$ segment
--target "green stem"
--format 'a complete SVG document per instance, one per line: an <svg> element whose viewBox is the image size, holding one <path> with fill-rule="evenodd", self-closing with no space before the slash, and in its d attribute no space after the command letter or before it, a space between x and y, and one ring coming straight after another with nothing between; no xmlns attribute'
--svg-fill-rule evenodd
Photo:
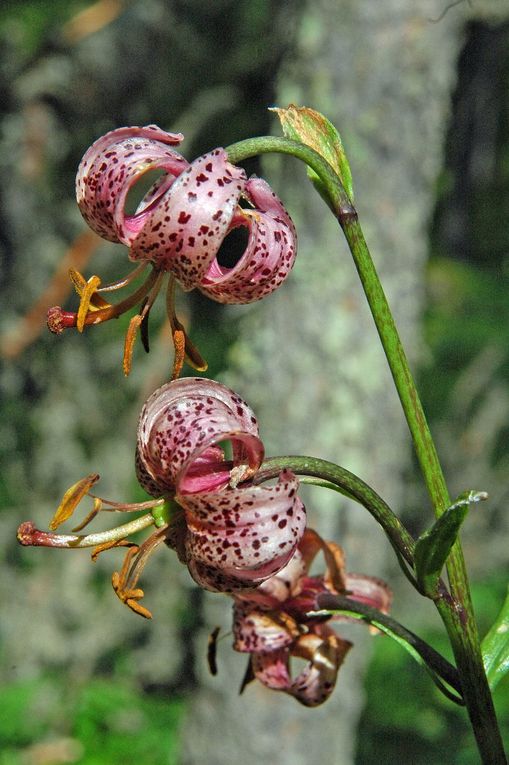
<svg viewBox="0 0 509 765"><path fill-rule="evenodd" d="M357 218L357 212L337 216L354 259L389 365L413 440L417 456L436 516L440 517L450 505L450 499L436 450L397 329ZM447 570L453 603L441 598L436 603L447 630L462 680L464 696L483 762L500 765L506 762L491 695L484 670L477 627L474 615L462 549L458 539L451 550L447 564Z"/></svg>
<svg viewBox="0 0 509 765"><path fill-rule="evenodd" d="M319 175L329 196L329 206L335 214L347 240L379 334L413 440L417 456L436 516L440 517L451 503L439 460L402 344L390 309L359 223L357 213L339 179L330 165L310 147L284 138L260 137L240 142L226 148L230 161L237 162L262 153L276 152L290 154L303 161ZM465 700L483 762L492 765L506 765L506 760L492 700L482 661L479 637L475 621L461 545L458 540L452 548L447 565L448 574L453 604L441 597L436 603L448 633L462 681Z"/></svg>
<svg viewBox="0 0 509 765"><path fill-rule="evenodd" d="M231 145L226 150L230 162L237 163L251 157L266 153L279 153L288 154L299 159L315 171L322 181L329 198L329 206L335 215L355 212L349 197L331 166L323 157L310 147L302 143L288 139L279 137L266 136L247 139Z"/></svg>

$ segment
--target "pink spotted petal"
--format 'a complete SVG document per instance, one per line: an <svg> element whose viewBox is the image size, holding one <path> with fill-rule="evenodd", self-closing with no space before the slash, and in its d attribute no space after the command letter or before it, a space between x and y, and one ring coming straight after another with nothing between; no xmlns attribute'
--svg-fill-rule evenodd
<svg viewBox="0 0 509 765"><path fill-rule="evenodd" d="M135 456L135 467L137 479L140 485L147 493L153 497L160 497L166 493L173 493L172 485L168 482L163 482L159 476L158 481L150 474L145 466L145 462L140 455L140 449L137 445Z"/></svg>
<svg viewBox="0 0 509 765"><path fill-rule="evenodd" d="M385 582L377 578L365 575L352 573L346 574L346 594L352 599L369 606L377 609L383 613L389 614L392 602L392 592Z"/></svg>
<svg viewBox="0 0 509 765"><path fill-rule="evenodd" d="M191 492L216 491L229 483L232 467L245 464L254 472L263 461L263 446L258 436L257 420L248 405L230 389L214 381L197 378L185 378L170 382L155 391L143 407L138 426L137 461L137 473L141 484L146 488L154 484L160 489L158 494L177 491L181 496ZM221 465L220 450L216 446L219 442L231 440L233 462Z"/></svg>
<svg viewBox="0 0 509 765"><path fill-rule="evenodd" d="M287 600L292 594L300 591L301 581L304 576L306 571L305 564L299 549L296 549L292 557L284 568L275 575L261 584L257 589L257 594L270 597L276 602L280 604Z"/></svg>
<svg viewBox="0 0 509 765"><path fill-rule="evenodd" d="M284 648L268 653L252 653L252 666L255 677L264 685L271 689L289 692L292 683L289 668L289 650Z"/></svg>
<svg viewBox="0 0 509 765"><path fill-rule="evenodd" d="M291 645L300 633L296 622L284 613L269 612L254 608L237 601L234 610L233 632L234 638L233 648L240 652L271 652Z"/></svg>
<svg viewBox="0 0 509 765"><path fill-rule="evenodd" d="M240 588L250 588L254 585L242 581L234 574L227 573L214 566L206 564L199 560L188 557L188 553L186 552L182 562L186 563L190 574L194 581L203 589L213 592L218 592L230 594L236 594Z"/></svg>
<svg viewBox="0 0 509 765"><path fill-rule="evenodd" d="M245 252L233 268L222 267L216 260L212 260L200 286L202 292L216 301L224 303L247 303L259 300L276 289L287 277L293 265L296 256L297 240L295 228L290 217L279 199L264 180L257 178L250 178L247 183L244 193L257 209L239 211L233 221L233 225L245 225L249 230L249 238Z"/></svg>
<svg viewBox="0 0 509 765"><path fill-rule="evenodd" d="M180 144L183 139L182 134L169 133L154 125L143 127L126 127L111 131L100 138L88 149L80 163L76 179L76 196L81 213L90 227L105 239L130 245L133 239L142 227L161 197L173 183L174 179L188 167L189 163L169 146ZM164 169L167 174L157 182L147 194L134 215L127 217L124 210L128 191L146 172L154 169Z"/></svg>
<svg viewBox="0 0 509 765"><path fill-rule="evenodd" d="M235 593L235 602L241 607L262 608L266 610L286 610L286 603L292 592L300 590L300 582L305 573L305 565L299 550L296 549L289 561L283 568L274 575L264 581L255 588L244 591L240 590ZM307 608L306 612L312 609Z"/></svg>
<svg viewBox="0 0 509 765"><path fill-rule="evenodd" d="M284 605L285 610L289 613L297 615L304 620L309 612L318 610L317 600L317 596L321 594L331 592L326 587L323 576L315 577L302 577L299 583L299 588L295 595L288 598Z"/></svg>
<svg viewBox="0 0 509 765"><path fill-rule="evenodd" d="M227 161L226 152L222 149L215 150L198 158L180 176L150 215L131 248L130 258L134 260L150 260L160 269L172 272L184 289L190 290L198 285L214 259L227 232L246 182L245 172Z"/></svg>
<svg viewBox="0 0 509 765"><path fill-rule="evenodd" d="M197 561L213 569L218 569L223 575L238 579L238 587L253 586L274 575L288 563L304 532L306 521L305 509L297 495L298 481L290 471L282 471L277 485L267 488L259 486L243 487L238 489L226 488L222 492L178 495L176 500L185 508L188 531L186 542L188 562ZM208 583L200 582L206 588Z"/></svg>
<svg viewBox="0 0 509 765"><path fill-rule="evenodd" d="M340 637L323 625L320 634L310 633L299 638L296 649L292 650L293 655L309 658L308 664L292 683L288 691L293 696L301 703L306 706L317 706L326 701L334 689L339 669L352 644Z"/></svg>
<svg viewBox="0 0 509 765"><path fill-rule="evenodd" d="M225 460L223 451L220 447L212 446L205 449L192 463L187 471L185 478L183 482L186 492L193 493L204 491L209 491L218 490L228 483L231 475L232 463Z"/></svg>
<svg viewBox="0 0 509 765"><path fill-rule="evenodd" d="M335 687L338 671L351 645L348 641L343 640L325 626L319 631L300 636L291 650L284 649L270 653L253 653L252 662L254 674L263 684L272 689L281 690L294 697L305 706L317 706L326 701ZM308 663L296 678L292 680L289 669L290 654L302 658L308 659Z"/></svg>

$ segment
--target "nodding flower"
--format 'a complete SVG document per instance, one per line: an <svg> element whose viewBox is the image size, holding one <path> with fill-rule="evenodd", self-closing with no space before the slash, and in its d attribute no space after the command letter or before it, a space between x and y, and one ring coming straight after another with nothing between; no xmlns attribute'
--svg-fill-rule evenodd
<svg viewBox="0 0 509 765"><path fill-rule="evenodd" d="M326 542L313 530L307 529L296 550L286 567L260 585L254 592L245 593L239 592L234 595L234 649L251 655L242 689L255 678L268 688L285 692L307 706L316 706L324 702L334 690L338 672L352 644L338 635L330 626L331 621L345 618L319 614L316 599L321 593L348 594L350 598L375 607L387 614L391 601L391 594L384 582L369 576L346 573L343 552L339 546L331 542ZM308 571L316 555L321 550L325 558L326 570L324 574L311 576ZM292 677L290 666L292 656L304 659L307 663L296 677Z"/></svg>
<svg viewBox="0 0 509 765"><path fill-rule="evenodd" d="M139 326L147 325L149 312L161 287L164 276L168 274L167 309L178 359L173 377L177 376L185 358L195 369L204 370L206 365L185 335L185 330L175 315L174 300L175 280L186 291L196 288L216 302L241 304L253 302L272 292L285 280L293 265L296 254L296 234L293 222L279 199L264 180L256 177L247 178L244 170L230 163L225 149L217 148L190 163L172 148L183 140L182 134L168 133L153 125L144 127L126 127L111 131L96 141L84 155L77 173L76 192L79 208L87 224L102 238L129 247L129 259L139 264L129 275L112 284L102 286L98 275L87 280L75 270L70 274L81 300L78 313L67 312L56 306L48 312L48 325L56 334L73 325L83 332L85 325L101 323L139 305L138 313L132 318L126 340L123 371L130 372L133 340ZM233 266L221 263L220 248L229 233L243 227L248 234L245 249ZM155 170L163 173L145 194L132 215L125 213L128 193L148 172ZM146 280L121 302L112 305L105 300L104 294L134 283L149 264L152 268Z"/></svg>
<svg viewBox="0 0 509 765"><path fill-rule="evenodd" d="M297 495L298 479L289 471L282 471L276 485L267 487L252 484L250 480L260 467L264 454L255 416L246 403L230 389L216 382L197 378L187 378L168 383L156 391L147 401L141 413L138 432L137 465L138 480L149 494L171 496L183 512L182 524L175 531L171 541L181 559L186 563L193 578L204 588L224 592L257 585L284 567L291 557L304 532L306 520L304 506ZM223 447L227 441L231 446L231 456L226 457Z"/></svg>
<svg viewBox="0 0 509 765"><path fill-rule="evenodd" d="M264 452L255 416L247 404L229 388L214 381L197 378L183 378L166 384L152 394L143 408L139 421L136 462L137 475L141 485L154 499L134 504L122 504L97 497L90 491L100 476L93 474L79 481L67 491L50 525L52 531L70 517L86 495L93 498L94 508L74 531L82 530L101 510L113 512L150 511L130 522L104 532L66 535L40 531L30 522L23 523L18 530L18 540L25 545L71 548L95 547L93 556L112 547L125 546L129 547L122 569L113 575L113 586L119 598L135 611L146 617L152 614L139 602L144 592L136 584L149 555L163 542L174 550L199 585L211 591L231 593L256 587L284 567L292 556L304 533L306 521L305 508L297 495L298 479L288 470L282 471L276 484L270 486L254 485L252 481L262 463ZM154 525L155 531L139 546L130 541L129 535Z"/></svg>

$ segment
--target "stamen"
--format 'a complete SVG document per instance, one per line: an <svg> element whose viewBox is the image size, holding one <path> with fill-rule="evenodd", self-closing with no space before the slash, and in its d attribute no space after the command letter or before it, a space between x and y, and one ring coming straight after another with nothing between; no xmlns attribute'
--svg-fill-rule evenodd
<svg viewBox="0 0 509 765"><path fill-rule="evenodd" d="M208 639L207 654L207 661L209 669L211 675L216 676L217 674L217 642L221 627L216 626L210 634Z"/></svg>
<svg viewBox="0 0 509 765"><path fill-rule="evenodd" d="M135 561L129 571L126 580L126 586L130 589L134 589L149 558L153 551L166 539L167 525L159 528L141 544L137 552Z"/></svg>
<svg viewBox="0 0 509 765"><path fill-rule="evenodd" d="M148 264L146 262L142 262L132 271L125 277L115 282L102 286L96 291L100 293L117 290L129 285L133 281L146 269Z"/></svg>
<svg viewBox="0 0 509 765"><path fill-rule="evenodd" d="M149 311L144 316L140 328L140 338L144 349L147 354L150 350L149 327Z"/></svg>
<svg viewBox="0 0 509 765"><path fill-rule="evenodd" d="M255 677L252 665L251 657L249 657L247 667L239 689L239 695L241 695L249 683L251 683L255 678Z"/></svg>
<svg viewBox="0 0 509 765"><path fill-rule="evenodd" d="M185 359L185 333L177 328L173 333L174 357L173 367L171 377L171 381L178 379L181 373Z"/></svg>
<svg viewBox="0 0 509 765"><path fill-rule="evenodd" d="M126 378L129 374L132 366L132 358L137 331L142 322L143 318L141 314L137 314L131 318L126 334L124 342L123 365L123 371Z"/></svg>
<svg viewBox="0 0 509 765"><path fill-rule="evenodd" d="M117 502L103 498L89 492L88 496L101 502L103 506L100 508L104 512L135 512L147 509L155 508L164 506L166 500L162 497L158 499L153 499L142 502L132 503L123 503Z"/></svg>
<svg viewBox="0 0 509 765"><path fill-rule="evenodd" d="M82 297L88 283L81 273L74 268L71 267L68 272L69 276L78 295ZM90 298L90 310L97 310L97 309L109 306L110 304L99 295L97 289L92 294ZM98 280L97 288L101 283L99 277L91 277Z"/></svg>
<svg viewBox="0 0 509 765"><path fill-rule="evenodd" d="M238 484L248 480L250 478L257 472L257 468L246 464L241 464L234 467L230 470L230 477L229 484L233 489L237 488Z"/></svg>
<svg viewBox="0 0 509 765"><path fill-rule="evenodd" d="M133 350L137 331L140 326L148 317L151 308L157 296L164 276L164 272L159 272L152 288L148 296L140 313L133 317L130 322L126 335L124 345L123 367L124 375L128 376L131 370Z"/></svg>
<svg viewBox="0 0 509 765"><path fill-rule="evenodd" d="M175 309L175 278L170 276L168 284L166 299L167 314L175 344L176 337L180 348L181 338L177 333L181 333L184 338L185 359L189 365L197 371L203 372L207 370L208 366L207 362L203 359L196 347L192 343L187 335L184 327L177 317ZM179 349L175 346L176 362L178 359ZM182 367L180 367L177 375L171 378L172 380L179 376ZM176 367L174 361L174 374Z"/></svg>
<svg viewBox="0 0 509 765"><path fill-rule="evenodd" d="M120 572L113 572L112 577L112 585L116 594L122 602L130 607L134 611L147 618L151 618L151 612L136 602L144 596L143 590L139 588L131 589L126 589L126 582L130 565L133 558L139 551L138 546L133 546L128 551L126 555Z"/></svg>
<svg viewBox="0 0 509 765"><path fill-rule="evenodd" d="M166 539L167 525L154 532L140 547L131 547L126 555L120 572L113 572L112 581L113 588L119 599L134 611L145 618L152 618L152 613L138 602L144 595L143 589L136 587L137 583L149 556L158 545Z"/></svg>
<svg viewBox="0 0 509 765"><path fill-rule="evenodd" d="M84 330L86 316L89 312L98 309L91 308L91 300L97 288L101 283L100 277L93 275L87 282L85 287L81 295L80 303L77 315L77 328L80 333Z"/></svg>
<svg viewBox="0 0 509 765"><path fill-rule="evenodd" d="M131 595L124 603L136 613L145 618L150 619L152 618L152 613L147 609L143 606L135 601ZM141 598L144 594L143 590L139 589L134 592L137 598Z"/></svg>
<svg viewBox="0 0 509 765"><path fill-rule="evenodd" d="M162 506L166 503L164 498L135 503L117 503L91 494L89 490L99 479L99 474L92 474L77 482L67 490L49 526L53 531L73 514L77 506L85 496L89 496L93 501L93 507L84 520L71 530L75 532L81 531L93 520L100 511L115 512L137 512Z"/></svg>
<svg viewBox="0 0 509 765"><path fill-rule="evenodd" d="M77 532L82 530L95 518L102 508L102 501L98 498L94 498L93 508L88 514L83 521L76 526L72 530L73 532Z"/></svg>
<svg viewBox="0 0 509 765"><path fill-rule="evenodd" d="M50 530L55 530L65 521L72 516L76 508L81 501L87 494L90 488L95 485L99 479L99 473L91 474L80 480L70 487L65 493L49 525Z"/></svg>
<svg viewBox="0 0 509 765"><path fill-rule="evenodd" d="M97 324L118 317L138 304L147 296L158 279L160 273L155 269L152 270L145 282L133 293L124 300L116 304L108 304L108 306L97 310L91 310L85 315L84 325ZM54 333L59 334L66 328L77 326L78 314L71 312L63 311L60 307L56 306L48 310L48 328Z"/></svg>
<svg viewBox="0 0 509 765"><path fill-rule="evenodd" d="M138 547L135 543L131 542L126 539L122 539L111 542L106 542L102 544L95 547L91 554L91 558L94 563L97 559L101 553L115 548L122 547Z"/></svg>

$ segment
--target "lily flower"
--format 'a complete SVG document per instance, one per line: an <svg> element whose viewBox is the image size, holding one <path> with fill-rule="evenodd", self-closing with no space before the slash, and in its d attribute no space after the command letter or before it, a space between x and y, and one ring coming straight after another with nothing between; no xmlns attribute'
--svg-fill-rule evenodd
<svg viewBox="0 0 509 765"><path fill-rule="evenodd" d="M391 593L386 584L372 577L346 573L343 551L337 544L325 541L313 530L307 528L294 555L286 567L260 585L254 592L234 594L234 650L251 654L242 688L255 678L268 688L285 692L307 706L317 706L327 699L335 687L338 672L352 644L338 635L329 624L339 617L319 615L316 598L320 593L348 594L351 599L374 606L387 614L391 603ZM327 566L325 574L310 576L309 569L316 555L321 549ZM292 657L306 660L307 664L296 677L292 677L290 666Z"/></svg>
<svg viewBox="0 0 509 765"><path fill-rule="evenodd" d="M82 158L76 178L77 201L85 221L102 238L129 246L129 259L138 263L138 267L126 277L110 285L102 286L98 275L86 280L75 270L70 275L81 299L78 313L66 312L56 305L48 313L48 327L57 333L75 325L81 332L86 325L99 323L118 316L136 306L140 307L129 328L124 356L124 372L129 373L135 332L141 325L146 349L148 315L166 274L170 274L167 292L167 310L178 358L173 377L177 377L185 357L195 369L204 370L206 365L185 335L174 309L174 280L186 291L196 288L217 302L242 304L259 300L276 289L290 273L296 254L296 234L294 225L282 203L263 179L253 177L248 180L244 170L231 164L224 149L218 148L189 163L171 147L184 140L181 134L168 133L153 125L115 129L95 142ZM245 228L248 235L245 250L235 265L228 267L220 262L220 248L227 235L236 228ZM147 192L132 215L126 214L125 206L129 192L147 172L158 169L164 173ZM131 285L150 263L152 270L146 280L128 297L115 305L108 304L102 294Z"/></svg>
<svg viewBox="0 0 509 765"><path fill-rule="evenodd" d="M304 532L306 519L304 507L297 495L298 479L289 471L282 471L276 485L268 487L251 485L249 481L256 473L263 459L264 451L254 413L240 397L228 388L216 382L197 378L186 378L163 385L147 401L141 413L138 427L137 474L140 483L151 496L169 495L183 509L183 522L172 538L171 543L197 583L209 590L227 592L240 588L254 587L284 567L294 552ZM227 441L231 446L231 459L226 459L222 446Z"/></svg>
<svg viewBox="0 0 509 765"><path fill-rule="evenodd" d="M67 491L50 525L51 532L40 531L30 522L23 523L18 530L18 540L25 545L67 548L94 547L93 557L104 550L119 546L129 547L121 570L113 575L113 586L118 597L136 612L148 618L152 614L138 602L145 594L138 586L139 577L150 555L163 542L174 550L198 584L208 590L229 593L254 588L287 565L304 533L306 520L304 507L297 495L298 480L289 470L283 470L275 486L253 485L252 480L263 460L264 452L255 416L249 406L234 392L217 382L198 378L185 378L165 384L147 400L139 420L136 466L139 483L154 498L143 503L123 504L97 497L90 492L99 477L95 473L79 481ZM81 535L52 533L71 516L86 495L93 499L93 509L74 531L81 531L100 511L121 512L150 511L130 522L104 532ZM130 540L131 535L152 526L156 530L139 546ZM231 457L225 455L226 443L231 446Z"/></svg>

